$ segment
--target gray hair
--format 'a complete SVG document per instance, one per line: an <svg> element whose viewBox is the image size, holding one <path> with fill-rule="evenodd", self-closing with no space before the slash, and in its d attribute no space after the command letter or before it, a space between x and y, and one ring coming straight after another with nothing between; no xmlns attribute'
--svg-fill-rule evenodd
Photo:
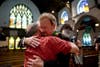
<svg viewBox="0 0 100 67"><path fill-rule="evenodd" d="M39 18L39 20L41 20L45 18L48 18L50 20L51 24L55 24L53 25L57 26L57 23L56 18L53 14L49 13L42 13Z"/></svg>
<svg viewBox="0 0 100 67"><path fill-rule="evenodd" d="M28 26L26 30L26 35L27 37L32 36L38 31L38 24L37 23L33 23L29 25Z"/></svg>

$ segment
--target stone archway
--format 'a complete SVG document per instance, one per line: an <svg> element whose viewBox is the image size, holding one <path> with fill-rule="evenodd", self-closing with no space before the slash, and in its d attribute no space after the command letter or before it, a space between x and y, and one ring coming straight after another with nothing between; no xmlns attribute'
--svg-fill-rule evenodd
<svg viewBox="0 0 100 67"><path fill-rule="evenodd" d="M99 20L95 17L90 15L83 15L83 16L79 18L79 19L75 25L75 31L76 29L83 30L86 25L89 25L93 27L94 32L98 29L94 26L97 24L100 24ZM98 27L99 27L99 26L98 25Z"/></svg>
<svg viewBox="0 0 100 67"><path fill-rule="evenodd" d="M87 38L87 41L88 39L91 38L90 40L91 40L92 45L94 44L93 40L97 32L98 32L98 30L100 29L100 26L99 25L100 25L100 23L99 20L95 17L90 15L84 15L82 17L81 16L75 25L75 29L77 32L78 33L78 37L83 42L83 39L84 38L83 35L84 35L84 31L86 33L88 32L89 35L89 38ZM97 25L98 24L98 25ZM88 29L87 28L88 28ZM87 30L88 30L88 31ZM87 32L86 31L87 31Z"/></svg>

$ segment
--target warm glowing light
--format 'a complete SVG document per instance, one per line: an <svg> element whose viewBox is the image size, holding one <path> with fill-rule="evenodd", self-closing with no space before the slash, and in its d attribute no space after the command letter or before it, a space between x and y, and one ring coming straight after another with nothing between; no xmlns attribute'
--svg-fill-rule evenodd
<svg viewBox="0 0 100 67"><path fill-rule="evenodd" d="M64 24L64 19L61 19L60 23L61 21L61 24Z"/></svg>
<svg viewBox="0 0 100 67"><path fill-rule="evenodd" d="M28 9L28 7L23 4L19 4L15 6L11 9L10 13L9 24L10 29L11 28L21 28L26 29L29 23L30 24L31 24L33 20L32 15L32 13L30 9Z"/></svg>
<svg viewBox="0 0 100 67"><path fill-rule="evenodd" d="M88 5L85 5L84 8L84 12L89 12L89 8Z"/></svg>
<svg viewBox="0 0 100 67"><path fill-rule="evenodd" d="M76 31L79 32L78 28Z"/></svg>
<svg viewBox="0 0 100 67"><path fill-rule="evenodd" d="M12 37L10 37L9 42L9 49L14 49L14 38Z"/></svg>
<svg viewBox="0 0 100 67"><path fill-rule="evenodd" d="M100 25L98 23L94 25L97 27Z"/></svg>
<svg viewBox="0 0 100 67"><path fill-rule="evenodd" d="M54 9L53 11L52 9L52 13L55 13Z"/></svg>

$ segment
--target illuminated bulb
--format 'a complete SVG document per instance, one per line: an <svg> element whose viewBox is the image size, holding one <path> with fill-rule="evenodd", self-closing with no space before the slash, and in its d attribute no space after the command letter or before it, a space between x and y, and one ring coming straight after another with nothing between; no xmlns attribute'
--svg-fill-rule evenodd
<svg viewBox="0 0 100 67"><path fill-rule="evenodd" d="M76 31L79 32L78 28Z"/></svg>
<svg viewBox="0 0 100 67"><path fill-rule="evenodd" d="M52 13L55 13L54 9L53 11L52 9Z"/></svg>
<svg viewBox="0 0 100 67"><path fill-rule="evenodd" d="M67 3L70 3L68 0Z"/></svg>
<svg viewBox="0 0 100 67"><path fill-rule="evenodd" d="M100 25L98 23L94 25L97 27Z"/></svg>

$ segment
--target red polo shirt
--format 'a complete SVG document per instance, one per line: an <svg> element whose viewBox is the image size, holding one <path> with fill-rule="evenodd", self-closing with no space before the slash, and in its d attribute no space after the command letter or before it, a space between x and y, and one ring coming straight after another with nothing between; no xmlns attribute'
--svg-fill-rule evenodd
<svg viewBox="0 0 100 67"><path fill-rule="evenodd" d="M40 38L41 42L40 40L40 45L38 47L34 48L30 46L27 46L27 48L25 52L25 64L27 62L28 58L33 58L33 55L37 55L38 56L42 58L40 59L43 59L45 61L55 60L56 59L56 55L59 53L61 53L66 54L70 52L71 48L70 44L68 44L70 43L57 37L52 36L48 36L46 37L42 37ZM26 66L25 65L25 67L26 67Z"/></svg>

